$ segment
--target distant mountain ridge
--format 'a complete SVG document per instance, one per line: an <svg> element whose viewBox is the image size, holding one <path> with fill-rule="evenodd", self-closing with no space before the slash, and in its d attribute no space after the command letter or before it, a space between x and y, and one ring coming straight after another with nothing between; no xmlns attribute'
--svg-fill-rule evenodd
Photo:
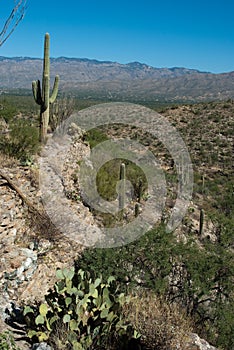
<svg viewBox="0 0 234 350"><path fill-rule="evenodd" d="M172 100L183 100L200 101L205 100L234 98L234 72L217 74L192 69L176 67L170 68L156 68L140 62L132 62L125 64L108 61L99 61L95 59L59 57L60 58L51 58L51 81L56 74L60 74L60 92L65 91L71 91L75 94L84 97L92 97L110 99L153 100L157 99ZM43 64L42 59L27 57L11 57L11 58L0 56L0 91L23 89L30 90L32 80L41 79L42 66Z"/></svg>

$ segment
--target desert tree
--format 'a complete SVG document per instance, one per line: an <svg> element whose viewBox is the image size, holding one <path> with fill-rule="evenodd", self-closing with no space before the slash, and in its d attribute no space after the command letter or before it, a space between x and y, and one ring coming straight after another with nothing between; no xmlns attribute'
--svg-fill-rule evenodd
<svg viewBox="0 0 234 350"><path fill-rule="evenodd" d="M76 107L75 98L71 96L67 96L66 95L62 96L56 101L51 105L49 116L49 121L50 127L52 132L54 132L58 126L64 122L65 120L69 118L74 111Z"/></svg>
<svg viewBox="0 0 234 350"><path fill-rule="evenodd" d="M15 4L11 12L3 25L3 26L0 33L0 46L2 46L9 37L12 34L19 23L23 18L25 14L26 8L27 0L17 0L19 1L15 1Z"/></svg>

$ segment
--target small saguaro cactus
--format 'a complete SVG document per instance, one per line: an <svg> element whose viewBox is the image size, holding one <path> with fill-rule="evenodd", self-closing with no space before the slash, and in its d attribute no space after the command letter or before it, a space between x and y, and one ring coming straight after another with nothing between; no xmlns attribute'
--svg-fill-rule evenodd
<svg viewBox="0 0 234 350"><path fill-rule="evenodd" d="M50 104L54 102L57 96L58 90L59 75L56 75L52 92L50 97L50 60L49 56L50 42L50 38L48 33L45 34L44 47L43 71L42 82L42 86L41 88L40 80L34 81L33 80L32 85L33 95L36 103L40 105L40 142L45 143L46 139L48 126L49 122L49 108Z"/></svg>
<svg viewBox="0 0 234 350"><path fill-rule="evenodd" d="M136 218L139 214L140 212L140 205L138 201L135 205L135 207L134 214Z"/></svg>
<svg viewBox="0 0 234 350"><path fill-rule="evenodd" d="M143 182L141 178L140 178L138 182L138 192L137 196L138 198L138 202L140 203L142 198L143 192Z"/></svg>
<svg viewBox="0 0 234 350"><path fill-rule="evenodd" d="M125 172L125 164L123 163L121 163L120 168L120 174L119 178L121 182L120 184L119 193L119 208L120 210L124 209L125 203Z"/></svg>
<svg viewBox="0 0 234 350"><path fill-rule="evenodd" d="M204 217L204 213L203 209L200 209L200 213L199 224L199 235L202 235L203 231Z"/></svg>

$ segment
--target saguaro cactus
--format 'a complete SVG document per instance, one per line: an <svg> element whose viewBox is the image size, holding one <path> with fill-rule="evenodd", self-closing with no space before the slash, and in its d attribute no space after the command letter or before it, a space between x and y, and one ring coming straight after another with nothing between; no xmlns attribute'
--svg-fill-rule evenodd
<svg viewBox="0 0 234 350"><path fill-rule="evenodd" d="M141 178L140 178L138 182L138 192L137 194L138 198L138 202L140 203L142 198L143 192L143 182Z"/></svg>
<svg viewBox="0 0 234 350"><path fill-rule="evenodd" d="M136 218L139 214L140 212L140 205L138 201L135 205L135 209L134 214Z"/></svg>
<svg viewBox="0 0 234 350"><path fill-rule="evenodd" d="M204 217L204 213L203 209L200 209L200 213L199 224L199 235L201 236L203 232Z"/></svg>
<svg viewBox="0 0 234 350"><path fill-rule="evenodd" d="M50 42L50 38L48 33L46 33L44 43L44 52L43 69L42 84L42 88L39 80L32 82L32 86L33 94L36 103L40 105L40 142L45 143L46 139L48 126L49 122L49 108L50 104L54 102L57 96L58 90L59 75L56 75L52 92L50 97L50 60L49 56Z"/></svg>
<svg viewBox="0 0 234 350"><path fill-rule="evenodd" d="M125 176L125 164L123 163L121 163L120 168L120 174L119 178L121 182L120 181L119 196L119 208L120 210L124 209L125 203L125 181L126 183Z"/></svg>

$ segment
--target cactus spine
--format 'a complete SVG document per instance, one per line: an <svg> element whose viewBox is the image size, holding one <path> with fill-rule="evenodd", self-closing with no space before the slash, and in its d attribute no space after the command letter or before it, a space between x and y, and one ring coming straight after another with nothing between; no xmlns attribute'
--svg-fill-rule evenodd
<svg viewBox="0 0 234 350"><path fill-rule="evenodd" d="M121 182L120 181L119 196L119 208L120 210L124 209L125 203L125 164L123 163L121 163L120 168L120 174L119 178Z"/></svg>
<svg viewBox="0 0 234 350"><path fill-rule="evenodd" d="M56 75L52 92L51 97L50 96L50 60L49 56L50 42L50 38L48 33L45 34L44 47L43 72L42 81L42 86L41 88L40 80L34 81L33 80L32 85L33 95L36 103L40 105L40 142L45 143L46 139L48 126L49 122L49 108L50 104L54 102L57 96L58 90L59 75Z"/></svg>

